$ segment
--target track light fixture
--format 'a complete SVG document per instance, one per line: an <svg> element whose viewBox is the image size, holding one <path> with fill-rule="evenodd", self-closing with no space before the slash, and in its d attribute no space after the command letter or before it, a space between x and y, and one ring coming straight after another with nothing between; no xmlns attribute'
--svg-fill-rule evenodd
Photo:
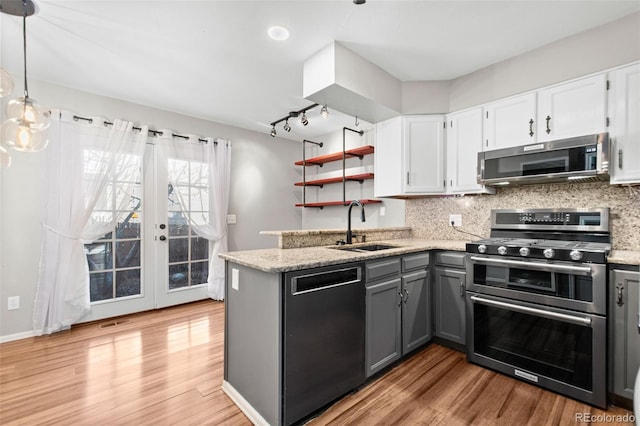
<svg viewBox="0 0 640 426"><path fill-rule="evenodd" d="M290 111L287 116L281 118L269 124L272 126L271 132L271 136L275 138L276 132L275 126L281 122L285 122L283 129L287 132L291 132L291 125L287 122L291 118L296 118L300 116L300 121L303 126L307 126L309 122L305 112L320 105L316 103L296 111ZM321 110L321 115L323 114ZM326 108L326 106L322 108Z"/></svg>
<svg viewBox="0 0 640 426"><path fill-rule="evenodd" d="M321 109L320 114L323 119L325 119L327 118L329 114L328 109L326 103Z"/></svg>

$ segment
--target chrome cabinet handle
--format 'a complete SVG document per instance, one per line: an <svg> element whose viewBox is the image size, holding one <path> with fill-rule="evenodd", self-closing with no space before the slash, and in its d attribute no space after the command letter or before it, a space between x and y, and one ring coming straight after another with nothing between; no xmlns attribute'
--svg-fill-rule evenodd
<svg viewBox="0 0 640 426"><path fill-rule="evenodd" d="M404 303L403 296L404 298L403 293L401 289L398 293L400 299L398 305L399 306L400 306Z"/></svg>
<svg viewBox="0 0 640 426"><path fill-rule="evenodd" d="M465 285L464 283L460 283L460 295L461 297L464 296L465 290Z"/></svg>
<svg viewBox="0 0 640 426"><path fill-rule="evenodd" d="M551 117L548 115L546 118L546 132L548 135L551 131L549 124L550 124Z"/></svg>
<svg viewBox="0 0 640 426"><path fill-rule="evenodd" d="M529 122L529 133L530 137L533 137L534 135L533 127L534 121L532 118Z"/></svg>
<svg viewBox="0 0 640 426"><path fill-rule="evenodd" d="M406 304L408 300L409 296L409 294L408 290L404 289L404 303Z"/></svg>
<svg viewBox="0 0 640 426"><path fill-rule="evenodd" d="M616 286L617 292L617 300L616 302L619 307L622 307L624 304L624 296L623 298L624 285L620 283L619 282Z"/></svg>
<svg viewBox="0 0 640 426"><path fill-rule="evenodd" d="M623 168L623 151L622 149L618 149L618 168L621 169Z"/></svg>
<svg viewBox="0 0 640 426"><path fill-rule="evenodd" d="M534 315L545 318L583 326L591 326L592 322L591 318L587 317L583 317L561 313L552 311L548 311L531 307L504 302L490 299L485 299L475 295L470 298L473 302L490 306L492 306L521 313Z"/></svg>

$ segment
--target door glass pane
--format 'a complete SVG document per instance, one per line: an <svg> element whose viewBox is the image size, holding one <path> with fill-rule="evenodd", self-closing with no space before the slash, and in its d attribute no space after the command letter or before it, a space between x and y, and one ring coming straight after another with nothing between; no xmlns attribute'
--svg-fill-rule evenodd
<svg viewBox="0 0 640 426"><path fill-rule="evenodd" d="M169 289L174 289L206 284L208 273L209 241L196 233L194 227L207 226L209 218L209 182L208 165L200 161L188 161L169 159L168 170L174 181L168 185L169 263Z"/></svg>
<svg viewBox="0 0 640 426"><path fill-rule="evenodd" d="M85 251L90 273L90 298L91 302L103 301L123 297L141 295L142 289L141 285L142 273L141 269L142 249L142 180L141 175L142 159L138 158L138 173L134 176L128 176L134 181L119 181L114 178L109 181L91 217L92 224L100 225L112 223L114 217L120 217L112 229L93 243L85 245ZM90 169L95 166L95 157L88 154L85 159L85 168Z"/></svg>
<svg viewBox="0 0 640 426"><path fill-rule="evenodd" d="M186 263L169 265L169 289L174 289L189 286L189 265Z"/></svg>

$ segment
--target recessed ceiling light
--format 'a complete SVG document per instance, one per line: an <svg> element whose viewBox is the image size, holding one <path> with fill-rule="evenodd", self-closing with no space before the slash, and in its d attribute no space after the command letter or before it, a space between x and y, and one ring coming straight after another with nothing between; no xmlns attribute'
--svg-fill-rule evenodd
<svg viewBox="0 0 640 426"><path fill-rule="evenodd" d="M274 40L281 41L286 40L288 39L290 34L288 29L282 26L273 26L268 29L268 36Z"/></svg>

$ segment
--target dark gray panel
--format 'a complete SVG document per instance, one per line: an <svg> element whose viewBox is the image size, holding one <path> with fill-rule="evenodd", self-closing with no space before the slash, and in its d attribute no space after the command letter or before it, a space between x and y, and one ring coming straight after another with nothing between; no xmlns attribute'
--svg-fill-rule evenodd
<svg viewBox="0 0 640 426"><path fill-rule="evenodd" d="M374 262L369 262L365 265L366 275L366 282L369 283L375 280L394 275L395 274L399 274L401 269L400 260L399 258L393 258Z"/></svg>
<svg viewBox="0 0 640 426"><path fill-rule="evenodd" d="M429 252L420 253L413 255L407 255L402 257L402 272L409 272L413 270L420 269L426 269L429 265Z"/></svg>
<svg viewBox="0 0 640 426"><path fill-rule="evenodd" d="M451 266L461 268L465 267L465 252L435 252L435 264L440 265L447 266Z"/></svg>

